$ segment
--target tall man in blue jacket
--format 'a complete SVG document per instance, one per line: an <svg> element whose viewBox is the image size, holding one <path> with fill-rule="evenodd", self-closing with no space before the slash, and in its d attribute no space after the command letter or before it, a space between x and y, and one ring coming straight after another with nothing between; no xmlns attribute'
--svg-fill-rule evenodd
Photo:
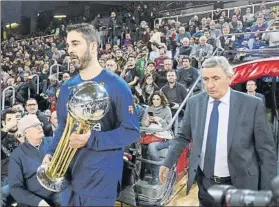
<svg viewBox="0 0 279 207"><path fill-rule="evenodd" d="M88 80L103 84L107 91L110 97L110 109L102 119L88 133L79 135L73 132L70 137L70 147L75 148L79 148L70 166L70 185L66 192L62 195L62 206L113 206L116 199L121 181L123 166L123 148L135 142L140 138L139 125L136 113L134 113L134 106L131 91L128 85L118 76L100 66L97 59L98 47L100 39L98 33L92 25L84 23L70 26L67 38L67 44L69 45L68 52L72 60L78 60L79 64L79 75L63 84L61 88L57 106L58 126L52 145L42 163L48 165L50 161L65 128L67 116L67 104L70 90L69 88Z"/></svg>

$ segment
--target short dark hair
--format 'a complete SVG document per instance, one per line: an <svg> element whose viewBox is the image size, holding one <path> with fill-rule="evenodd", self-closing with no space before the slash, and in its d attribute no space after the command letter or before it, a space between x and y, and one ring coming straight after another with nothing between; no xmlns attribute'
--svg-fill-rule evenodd
<svg viewBox="0 0 279 207"><path fill-rule="evenodd" d="M130 57L131 58L137 59L136 58L135 56L131 54L131 55L128 56L127 61Z"/></svg>
<svg viewBox="0 0 279 207"><path fill-rule="evenodd" d="M252 80L248 80L246 83L246 84L251 81L255 83L256 86L257 84L256 80L250 79Z"/></svg>
<svg viewBox="0 0 279 207"><path fill-rule="evenodd" d="M7 114L16 114L18 111L12 108L9 108L5 110L2 114L1 119L2 121L6 121Z"/></svg>
<svg viewBox="0 0 279 207"><path fill-rule="evenodd" d="M79 24L75 24L68 26L68 32L73 31L75 31L81 33L84 39L89 42L97 42L98 46L100 43L100 37L99 33L95 28L93 25L86 23L81 23Z"/></svg>
<svg viewBox="0 0 279 207"><path fill-rule="evenodd" d="M190 57L189 56L185 56L181 58L182 62L183 62L184 59L190 60L189 61L190 64L192 61Z"/></svg>
<svg viewBox="0 0 279 207"><path fill-rule="evenodd" d="M36 99L32 98L29 98L25 103L26 106L28 101L33 101L33 100L37 102L35 103L38 103Z"/></svg>

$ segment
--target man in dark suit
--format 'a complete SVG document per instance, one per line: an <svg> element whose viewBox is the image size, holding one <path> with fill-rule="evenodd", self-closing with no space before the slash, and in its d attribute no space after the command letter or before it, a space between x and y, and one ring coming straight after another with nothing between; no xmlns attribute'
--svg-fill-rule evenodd
<svg viewBox="0 0 279 207"><path fill-rule="evenodd" d="M233 90L229 87L233 73L232 68L225 57L213 57L208 59L203 63L202 74L204 85L207 92L201 93L189 99L181 129L177 136L173 141L169 149L168 154L163 164L160 168L160 183L166 182L167 177L169 170L177 161L183 149L192 142L192 151L190 159L187 192L188 193L196 177L199 189L199 196L200 206L212 207L217 205L212 197L207 191L210 186L217 184L229 184L241 189L262 190L266 190L270 188L271 181L276 175L277 168L276 163L276 151L271 129L265 115L265 109L260 99Z"/></svg>
<svg viewBox="0 0 279 207"><path fill-rule="evenodd" d="M264 106L266 106L266 102L265 97L263 94L259 93L256 92L257 87L256 82L257 81L251 80L247 81L246 84L247 94L258 97L258 98L262 99L262 100L264 104Z"/></svg>

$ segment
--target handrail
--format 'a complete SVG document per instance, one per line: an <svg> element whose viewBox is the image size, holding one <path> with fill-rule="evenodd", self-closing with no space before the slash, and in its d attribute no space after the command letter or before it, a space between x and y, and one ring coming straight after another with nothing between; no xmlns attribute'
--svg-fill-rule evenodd
<svg viewBox="0 0 279 207"><path fill-rule="evenodd" d="M224 34L221 36L226 36L237 35L252 34L259 33L257 34L262 33L266 33L279 32L279 30L265 30L265 31L251 32L246 32L236 33Z"/></svg>
<svg viewBox="0 0 279 207"><path fill-rule="evenodd" d="M36 94L39 94L39 75L37 74L35 74L32 76L32 80L35 76L37 78L36 85ZM28 88L28 98L30 98L31 94L31 90L32 89Z"/></svg>
<svg viewBox="0 0 279 207"><path fill-rule="evenodd" d="M170 16L158 18L156 18L155 21L158 19L160 22L164 19L167 19L176 18L177 22L178 20L178 18L181 17L193 16L196 15L210 13L211 11L211 15L213 18L213 12L218 10L212 10L210 11L197 12L193 13L185 14ZM241 6L236 6L239 8L247 8L252 7L252 12L253 14L255 10L255 6L259 6L263 4L262 3L258 3L258 4L247 5ZM230 17L229 11L235 9L233 8L227 8L225 9L221 9L221 11L227 11L228 17ZM278 3L279 5L279 1L274 1L272 2L266 2L265 5L275 4Z"/></svg>
<svg viewBox="0 0 279 207"><path fill-rule="evenodd" d="M141 127L140 130L142 132L147 132L145 131L152 132L160 132L164 131L169 130L173 127L172 126L178 117L179 114L182 109L185 105L188 100L191 96L194 90L201 79L201 77L200 75L192 86L190 90L186 96L184 100L177 110L171 121L166 128L167 129L161 129L149 127Z"/></svg>
<svg viewBox="0 0 279 207"><path fill-rule="evenodd" d="M59 67L63 66L62 65L57 63L54 63L54 64L50 66L50 76L51 76L53 72L52 71L54 66L57 66L57 70L56 74L57 76L57 80L59 80Z"/></svg>
<svg viewBox="0 0 279 207"><path fill-rule="evenodd" d="M160 14L168 12L174 12L178 11L178 9L181 11L185 10L186 9L192 9L197 7L197 5L194 5L192 6L179 8L176 8L167 10L163 10L159 11L159 15ZM201 7L214 5L214 3L210 2L212 3L209 3L198 5L199 6Z"/></svg>
<svg viewBox="0 0 279 207"><path fill-rule="evenodd" d="M10 86L6 88L1 92L3 93L2 96L2 110L6 109L5 108L5 105L6 91L10 89L14 90L13 91L13 96L12 94L13 100L12 102L14 105L15 101L15 87L14 86Z"/></svg>
<svg viewBox="0 0 279 207"><path fill-rule="evenodd" d="M32 78L36 77L37 79L37 89L36 93L39 94L39 75L38 74L34 74Z"/></svg>

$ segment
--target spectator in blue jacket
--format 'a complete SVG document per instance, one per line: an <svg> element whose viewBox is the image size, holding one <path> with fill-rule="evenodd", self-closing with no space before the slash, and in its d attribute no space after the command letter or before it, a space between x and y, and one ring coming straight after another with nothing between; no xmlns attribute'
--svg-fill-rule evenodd
<svg viewBox="0 0 279 207"><path fill-rule="evenodd" d="M8 173L8 181L10 189L11 194L16 201L19 205L36 206L54 206L59 205L59 194L50 191L41 186L37 179L36 172L41 163L49 145L51 144L52 137L44 137L43 129L41 123L35 114L30 114L25 116L19 121L18 126L18 131L25 137L25 142L17 147L12 153L10 157Z"/></svg>

